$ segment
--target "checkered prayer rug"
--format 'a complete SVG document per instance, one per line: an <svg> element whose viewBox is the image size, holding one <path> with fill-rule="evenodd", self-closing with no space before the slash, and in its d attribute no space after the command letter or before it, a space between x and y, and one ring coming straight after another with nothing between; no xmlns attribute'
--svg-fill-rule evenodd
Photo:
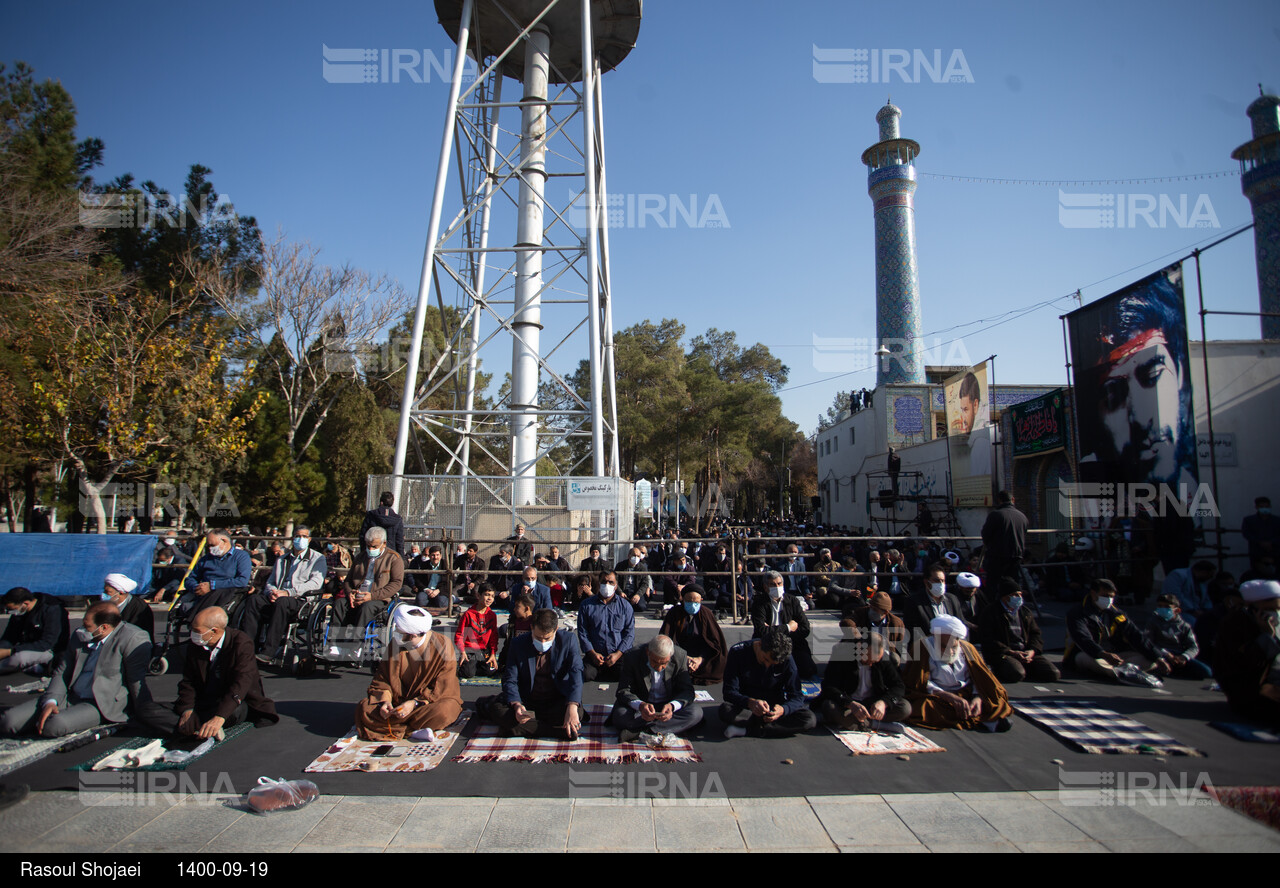
<svg viewBox="0 0 1280 888"><path fill-rule="evenodd" d="M626 764L644 762L702 762L701 758L686 739L677 737L675 746L652 749L642 742L620 743L617 729L604 724L612 708L606 704L588 704L584 707L590 713L590 721L584 725L579 739L572 742L549 739L505 738L499 736L498 726L490 722L483 723L454 761L462 763L521 761L540 763L556 762Z"/></svg>
<svg viewBox="0 0 1280 888"><path fill-rule="evenodd" d="M827 726L829 731L854 755L876 755L945 752L946 750L910 727L906 727L905 734L887 734L865 731L843 731Z"/></svg>
<svg viewBox="0 0 1280 888"><path fill-rule="evenodd" d="M443 731L435 731L436 741L430 742L409 740L393 741L360 741L354 727L305 768L306 773L352 771L379 773L423 772L433 770L443 762L471 715L470 711L463 711L458 720ZM392 747L388 754L377 756L371 753L386 745Z"/></svg>
<svg viewBox="0 0 1280 888"><path fill-rule="evenodd" d="M1173 738L1151 729L1141 723L1112 711L1096 707L1093 701L1053 699L1041 700L1019 700L1013 705L1020 715L1077 750L1092 754L1161 754L1203 756L1203 751L1182 744Z"/></svg>
<svg viewBox="0 0 1280 888"><path fill-rule="evenodd" d="M114 726L106 726L54 739L0 739L0 777L17 769L40 760L58 751L73 749L114 732Z"/></svg>

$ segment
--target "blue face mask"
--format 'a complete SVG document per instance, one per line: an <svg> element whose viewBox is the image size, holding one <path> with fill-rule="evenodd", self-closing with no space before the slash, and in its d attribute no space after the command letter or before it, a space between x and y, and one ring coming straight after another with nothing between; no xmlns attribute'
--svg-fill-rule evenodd
<svg viewBox="0 0 1280 888"><path fill-rule="evenodd" d="M309 546L309 538L304 538L299 536L293 539L293 547L299 551L306 550Z"/></svg>
<svg viewBox="0 0 1280 888"><path fill-rule="evenodd" d="M536 638L532 638L533 647L540 653L545 653L549 651L554 643L554 638L546 641L541 641Z"/></svg>
<svg viewBox="0 0 1280 888"><path fill-rule="evenodd" d="M1171 621L1175 618L1174 609L1170 607L1164 607L1155 609L1155 614L1161 619L1167 621Z"/></svg>
<svg viewBox="0 0 1280 888"><path fill-rule="evenodd" d="M699 611L701 606L701 602L685 602L683 606L686 612L691 615L696 615Z"/></svg>
<svg viewBox="0 0 1280 888"><path fill-rule="evenodd" d="M112 596L104 592L100 594L100 599L103 601L113 602L114 600Z"/></svg>
<svg viewBox="0 0 1280 888"><path fill-rule="evenodd" d="M1008 601L1006 608L1011 612L1017 612L1023 606L1024 600L1022 596L1012 596Z"/></svg>

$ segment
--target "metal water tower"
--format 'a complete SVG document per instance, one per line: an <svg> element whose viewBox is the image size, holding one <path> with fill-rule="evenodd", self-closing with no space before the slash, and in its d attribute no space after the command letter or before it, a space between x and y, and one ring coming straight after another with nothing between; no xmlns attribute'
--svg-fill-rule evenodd
<svg viewBox="0 0 1280 888"><path fill-rule="evenodd" d="M579 443L574 464L555 466L556 476L617 476L618 462L601 75L617 66L634 47L641 19L641 0L435 0L439 21L457 44L409 350L406 378L393 466L394 477L403 476L414 424L451 455L442 474L467 479L480 452L510 474L512 509L535 504L538 462L568 443ZM509 394L494 406L477 409L476 373L479 356L505 352L505 341L511 346ZM455 308L442 353L422 349L427 307ZM565 377L585 357L590 369L589 394L577 390ZM443 224L446 192L460 184L461 198ZM485 367L499 375L504 368L487 356Z"/></svg>

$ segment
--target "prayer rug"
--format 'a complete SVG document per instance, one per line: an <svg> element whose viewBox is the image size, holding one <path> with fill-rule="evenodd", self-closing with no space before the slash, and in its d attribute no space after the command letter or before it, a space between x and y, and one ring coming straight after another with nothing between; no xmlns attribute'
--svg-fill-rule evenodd
<svg viewBox="0 0 1280 888"><path fill-rule="evenodd" d="M820 695L821 691L821 682L815 680L801 681L802 693L806 699L811 699Z"/></svg>
<svg viewBox="0 0 1280 888"><path fill-rule="evenodd" d="M1141 723L1112 711L1096 707L1093 701L1054 699L1018 700L1014 706L1018 714L1077 750L1091 754L1164 754L1194 756L1205 756L1202 751L1182 744L1173 738L1151 729Z"/></svg>
<svg viewBox="0 0 1280 888"><path fill-rule="evenodd" d="M907 726L904 734L884 734L876 732L842 731L828 726L828 730L855 755L876 755L945 752L946 750L912 728Z"/></svg>
<svg viewBox="0 0 1280 888"><path fill-rule="evenodd" d="M1251 724L1216 721L1209 723L1211 727L1226 733L1240 740L1248 742L1273 743L1280 743L1280 736L1275 733Z"/></svg>
<svg viewBox="0 0 1280 888"><path fill-rule="evenodd" d="M0 776L40 760L60 750L72 749L115 732L115 726L106 726L54 739L0 739Z"/></svg>
<svg viewBox="0 0 1280 888"><path fill-rule="evenodd" d="M331 772L354 771L373 773L408 772L423 772L433 770L443 762L471 715L469 711L464 710L457 721L445 729L435 732L436 740L429 742L409 740L393 741L365 741L358 738L354 727L305 768L305 772ZM391 747L385 755L374 756L373 752L385 747Z"/></svg>
<svg viewBox="0 0 1280 888"><path fill-rule="evenodd" d="M205 752L182 763L158 761L153 764L135 768L105 768L104 771L182 771L214 750L253 728L252 722L241 722L225 730L224 740L217 742ZM122 750L139 749L153 742L157 738L149 737L131 738L93 758L66 769L72 771L92 771L94 765L106 758ZM170 738L163 738L167 749L187 746L193 748L184 750L189 752L204 742L196 738L184 739L180 741Z"/></svg>
<svg viewBox="0 0 1280 888"><path fill-rule="evenodd" d="M1257 787L1229 787L1205 786L1204 791L1221 804L1275 829L1280 829L1280 787L1261 786Z"/></svg>
<svg viewBox="0 0 1280 888"><path fill-rule="evenodd" d="M549 739L532 739L520 737L500 738L498 725L485 721L454 761L462 763L521 761L536 763L554 762L626 764L644 762L701 762L702 758L685 738L676 737L674 745L654 748L642 742L624 743L619 741L617 729L605 724L612 707L606 704L586 704L585 709L590 713L590 721L584 725L579 739L572 742Z"/></svg>

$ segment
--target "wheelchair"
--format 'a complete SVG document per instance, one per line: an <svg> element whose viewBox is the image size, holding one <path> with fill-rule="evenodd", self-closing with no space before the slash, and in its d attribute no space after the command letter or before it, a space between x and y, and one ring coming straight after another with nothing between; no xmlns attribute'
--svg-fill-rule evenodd
<svg viewBox="0 0 1280 888"><path fill-rule="evenodd" d="M196 600L193 593L180 588L167 609L165 629L162 638L154 643L151 658L148 665L148 675L155 676L165 674L172 663L177 662L176 655L189 640L191 619L183 604ZM242 614L247 593L246 589L237 589L228 608L228 627L238 628Z"/></svg>
<svg viewBox="0 0 1280 888"><path fill-rule="evenodd" d="M335 668L368 666L371 672L375 672L389 645L392 622L391 617L395 609L407 603L399 598L393 598L374 620L362 627L350 627L331 624L335 598L316 595L307 597L285 636L282 658L285 671L302 677L311 674L320 666L327 675Z"/></svg>

